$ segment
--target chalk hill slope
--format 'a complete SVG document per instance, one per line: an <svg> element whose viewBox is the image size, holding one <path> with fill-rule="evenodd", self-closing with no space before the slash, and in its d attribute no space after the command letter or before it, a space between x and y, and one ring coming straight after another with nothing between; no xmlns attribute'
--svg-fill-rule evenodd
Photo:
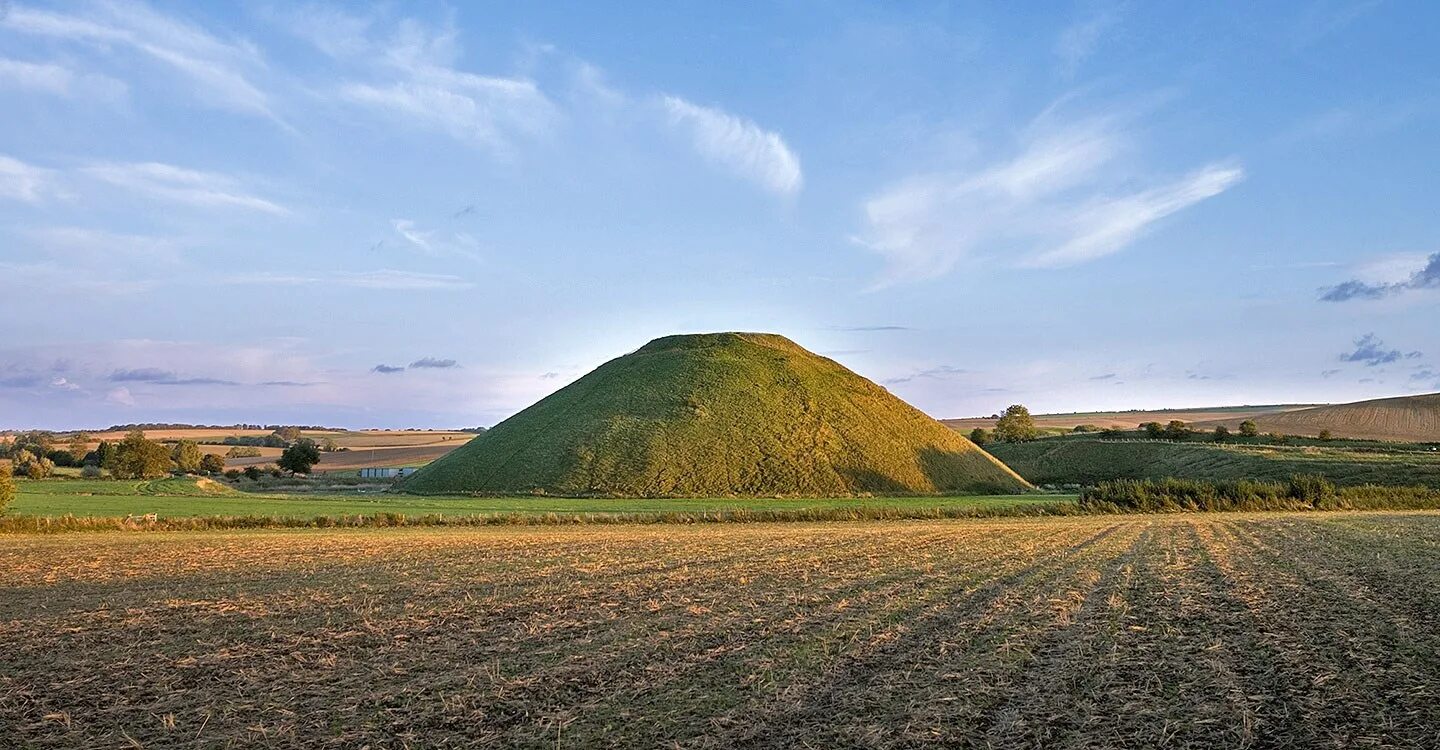
<svg viewBox="0 0 1440 750"><path fill-rule="evenodd" d="M1440 441L1440 393L1380 399L1266 414L1253 417L1262 432L1314 436L1327 429L1336 437L1423 442ZM1207 427L1223 423L1234 430L1240 419L1228 418L1199 422L1198 426Z"/></svg>
<svg viewBox="0 0 1440 750"><path fill-rule="evenodd" d="M607 363L417 472L400 486L403 491L418 493L533 493L646 497L747 496L842 496L869 493L918 494L1023 491L1029 486L1023 479L969 441L868 380L775 334L715 333L663 337Z"/></svg>

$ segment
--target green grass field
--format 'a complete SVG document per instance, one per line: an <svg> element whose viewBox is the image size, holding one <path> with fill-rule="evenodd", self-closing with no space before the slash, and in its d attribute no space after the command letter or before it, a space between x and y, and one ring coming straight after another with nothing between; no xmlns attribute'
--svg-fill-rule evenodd
<svg viewBox="0 0 1440 750"><path fill-rule="evenodd" d="M19 496L9 511L15 515L108 517L155 513L163 517L202 516L334 516L384 513L466 515L533 513L635 513L698 512L736 509L763 510L794 510L847 507L928 508L981 508L1064 501L1072 497L1052 495L994 495L990 496L785 499L760 498L630 499L530 497L423 497L389 494L253 494L236 491L223 485L187 479L164 479L152 481L85 480L18 481Z"/></svg>
<svg viewBox="0 0 1440 750"><path fill-rule="evenodd" d="M1402 446L1388 453L1370 448L1256 445L1219 445L1212 443L1137 440L1114 441L1085 436L1079 436L988 446L992 453L1035 484L1087 484L1116 479L1160 479L1168 477L1209 480L1253 479L1258 480L1283 480L1295 474L1320 474L1345 487L1366 484L1440 487L1440 452L1409 450Z"/></svg>

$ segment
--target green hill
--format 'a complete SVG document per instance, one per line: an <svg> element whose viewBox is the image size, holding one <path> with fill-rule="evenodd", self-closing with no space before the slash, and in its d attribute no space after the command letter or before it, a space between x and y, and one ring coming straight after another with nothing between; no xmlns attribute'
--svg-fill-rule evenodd
<svg viewBox="0 0 1440 750"><path fill-rule="evenodd" d="M1315 436L1325 429L1340 437L1400 441L1440 441L1440 393L1398 397L1324 406L1253 416L1262 432ZM1197 422L1197 426L1204 428L1223 424L1234 430L1243 417L1229 416Z"/></svg>
<svg viewBox="0 0 1440 750"><path fill-rule="evenodd" d="M663 337L605 364L414 474L401 485L402 491L424 494L459 493L531 493L649 497L760 496L844 496L869 493L900 494L1020 492L1028 487L1016 474L966 439L862 377L775 334L717 333Z"/></svg>
<svg viewBox="0 0 1440 750"><path fill-rule="evenodd" d="M1092 484L1105 480L1178 478L1210 480L1251 479L1283 480L1295 474L1320 474L1343 486L1366 484L1395 485L1423 485L1440 488L1440 453L1423 450L1385 450L1307 446L1238 445L1140 440L1115 441L1080 436L1044 439L1026 443L993 444L989 449L1026 479L1037 484Z"/></svg>

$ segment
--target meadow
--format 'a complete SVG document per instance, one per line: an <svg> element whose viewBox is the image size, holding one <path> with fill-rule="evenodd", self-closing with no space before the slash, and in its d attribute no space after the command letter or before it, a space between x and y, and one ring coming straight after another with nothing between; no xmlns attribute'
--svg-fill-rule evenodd
<svg viewBox="0 0 1440 750"><path fill-rule="evenodd" d="M0 550L0 724L19 747L856 747L1431 747L1440 714L1440 516L1432 512L1090 517L939 522L473 529L324 530L14 536Z"/></svg>
<svg viewBox="0 0 1440 750"><path fill-rule="evenodd" d="M493 515L699 513L744 509L751 511L800 511L860 507L905 510L998 508L1069 501L1073 495L999 495L839 498L598 498L423 496L388 494L373 486L368 492L278 492L263 490L257 493L237 491L222 482L189 478L131 481L64 479L16 482L20 493L8 512L17 516L119 517L155 513L162 517L223 516L336 517L387 513L414 516L437 514L448 516Z"/></svg>

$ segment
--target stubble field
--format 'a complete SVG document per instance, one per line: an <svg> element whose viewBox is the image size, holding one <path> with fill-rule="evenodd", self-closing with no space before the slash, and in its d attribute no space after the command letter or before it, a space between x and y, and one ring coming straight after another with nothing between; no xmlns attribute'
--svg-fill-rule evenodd
<svg viewBox="0 0 1440 750"><path fill-rule="evenodd" d="M635 747L907 746L1044 747L1434 747L1440 735L1440 515L1312 513L888 523L90 534L8 537L0 551L0 722L17 747Z"/></svg>

